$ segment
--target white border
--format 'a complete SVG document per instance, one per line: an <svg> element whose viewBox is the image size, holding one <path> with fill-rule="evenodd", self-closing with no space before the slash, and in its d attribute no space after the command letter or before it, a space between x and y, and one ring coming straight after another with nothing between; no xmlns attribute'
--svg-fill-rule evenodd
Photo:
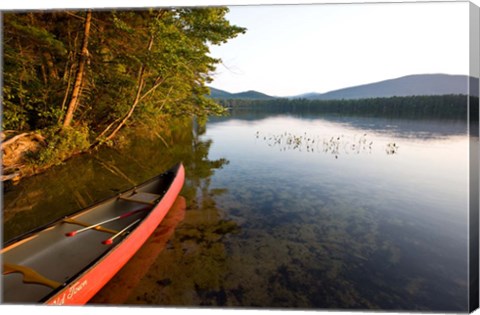
<svg viewBox="0 0 480 315"><path fill-rule="evenodd" d="M304 0L134 0L68 0L60 1L46 0L42 1L26 0L2 0L0 3L0 10L15 10L38 9L52 9L75 8L133 8L148 7L171 6L190 6L227 5L262 5L285 4L327 4L334 3L338 4L343 3L397 3L420 2L469 2L466 0L444 0L428 1L422 0L418 1L414 0L406 0L402 1L396 0L383 0L379 1L371 0L330 0L326 1ZM471 2L480 7L480 0L471 0Z"/></svg>
<svg viewBox="0 0 480 315"><path fill-rule="evenodd" d="M391 0L374 1L370 0L352 0L348 1L332 0L328 1L288 0L263 0L259 1L251 0L140 0L68 0L58 1L46 0L42 1L26 0L0 0L0 11L10 11L40 9L91 8L134 8L168 6L193 6L226 5L258 5L287 4L309 4L372 3L447 2L469 2L467 1L452 1L448 0L426 1L407 0L403 1ZM175 315L184 314L207 315L236 315L240 314L257 315L294 315L304 313L326 314L335 313L352 315L359 314L380 314L384 313L371 311L365 312L360 311L350 312L344 312L340 310L318 311L311 310L303 311L269 310L231 309L212 309L204 308L200 309L186 308L164 308L150 305L139 307L122 306L118 307L103 306L99 307L74 307L14 306L1 304L0 309L1 314L11 314L27 312L29 314L51 315L64 314L72 315L85 314L100 314L104 315L105 311L111 311L121 315L125 315L140 311L142 315ZM471 0L475 5L480 6L480 0ZM398 313L390 312L383 314L410 314L406 312ZM476 314L480 313L477 309Z"/></svg>

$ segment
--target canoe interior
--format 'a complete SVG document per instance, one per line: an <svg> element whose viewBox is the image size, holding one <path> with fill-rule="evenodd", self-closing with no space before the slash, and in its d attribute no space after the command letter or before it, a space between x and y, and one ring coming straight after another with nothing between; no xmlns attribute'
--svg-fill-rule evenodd
<svg viewBox="0 0 480 315"><path fill-rule="evenodd" d="M26 235L12 244L7 245L2 251L2 262L17 265L29 267L46 278L63 284L73 282L77 275L97 261L120 242L123 236L115 239L112 245L105 245L101 242L114 235L109 233L92 229L67 238L66 234L84 227L79 225L66 223L61 219L40 230ZM139 212L127 217L104 224L101 227L119 231L135 221L147 217L153 207L141 203L124 200L116 196L100 202L70 216L68 218L91 224L104 221L138 209L149 208L149 210ZM2 276L3 298L2 302L13 304L19 303L23 304L40 302L56 290L42 284L24 283L22 273L10 273ZM162 197L171 185L176 173L176 167L169 171L135 188L136 192L156 194ZM133 188L122 193L121 196L127 196L134 192Z"/></svg>

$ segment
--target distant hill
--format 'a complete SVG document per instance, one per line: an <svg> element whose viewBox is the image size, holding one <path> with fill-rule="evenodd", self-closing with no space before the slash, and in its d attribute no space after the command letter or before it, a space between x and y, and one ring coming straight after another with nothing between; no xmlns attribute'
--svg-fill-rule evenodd
<svg viewBox="0 0 480 315"><path fill-rule="evenodd" d="M271 96L255 91L252 90L238 93L232 93L210 87L211 92L210 97L216 99L235 99L258 100L264 100L275 99L275 97Z"/></svg>
<svg viewBox="0 0 480 315"><path fill-rule="evenodd" d="M367 84L335 90L324 93L315 93L315 92L289 97L287 98L302 98L314 100L355 99L401 96L438 95L457 94L467 95L468 89L468 76L462 75L432 74L418 74ZM270 100L277 98L253 90L237 93L231 93L210 87L211 93L210 97L216 99Z"/></svg>
<svg viewBox="0 0 480 315"><path fill-rule="evenodd" d="M210 96L211 98L220 99L227 99L231 97L232 95L231 93L218 89L211 87L209 87L211 94L210 92Z"/></svg>
<svg viewBox="0 0 480 315"><path fill-rule="evenodd" d="M422 74L420 75L411 75L398 78L336 90L321 94L319 93L309 93L291 97L292 98L300 98L326 100L337 99L355 99L398 96L431 95L462 94L467 94L467 88L468 76L460 75L432 74Z"/></svg>

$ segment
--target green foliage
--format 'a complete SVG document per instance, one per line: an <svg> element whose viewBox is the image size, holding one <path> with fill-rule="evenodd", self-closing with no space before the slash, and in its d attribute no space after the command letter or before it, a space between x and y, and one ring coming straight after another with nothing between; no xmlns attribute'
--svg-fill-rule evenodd
<svg viewBox="0 0 480 315"><path fill-rule="evenodd" d="M10 129L23 130L33 130L55 125L62 112L62 101L66 93L68 77L71 64L71 58L75 50L75 39L73 30L79 25L78 21L67 18L67 14L55 12L51 13L39 12L35 13L4 13L4 60L3 80L4 106L3 110L4 116L2 127Z"/></svg>
<svg viewBox="0 0 480 315"><path fill-rule="evenodd" d="M134 124L149 115L157 115L163 118L167 115L178 117L196 115L209 115L222 113L225 109L204 96L209 93L206 84L212 81L210 75L220 61L209 56L209 45L220 45L246 30L230 24L225 18L228 8L174 8L166 9L93 11L88 46L88 59L81 90L80 101L75 111L74 124L86 125L93 133L100 133L107 126L120 120L128 113L138 95L141 100L127 124ZM73 83L79 63L85 16L85 11L49 12L38 11L25 13L4 13L4 111L3 128L20 130L54 128L62 120L73 89Z"/></svg>
<svg viewBox="0 0 480 315"><path fill-rule="evenodd" d="M27 128L27 124L28 116L27 110L21 106L18 106L14 100L15 96L11 87L3 87L3 96L2 98L3 110L2 129L7 130L22 130Z"/></svg>
<svg viewBox="0 0 480 315"><path fill-rule="evenodd" d="M65 47L63 42L56 39L55 36L46 29L41 26L36 26L29 24L21 24L14 20L10 22L11 27L17 31L19 36L35 40L37 47L49 50L60 55L66 55L67 51Z"/></svg>
<svg viewBox="0 0 480 315"><path fill-rule="evenodd" d="M90 144L89 138L90 138L88 127L84 126L72 128L72 127L64 129L60 133L59 129L55 128L43 130L43 135L47 140L47 146L35 152L29 152L27 155L27 163L31 165L43 167L52 165L56 165L61 163L73 154L81 152L89 148Z"/></svg>
<svg viewBox="0 0 480 315"><path fill-rule="evenodd" d="M229 24L224 17L228 10L221 8L209 9L157 9L134 11L94 12L94 18L114 27L105 27L99 36L92 35L92 58L99 56L91 66L95 83L92 103L97 105L91 109L90 117L96 117L96 124L99 130L104 126L119 119L129 111L137 95L139 83L139 70L143 69L143 87L140 91L141 102L129 120L129 124L145 121L147 115L165 118L165 114L175 117L218 114L224 112L224 108L204 96L209 93L206 84L211 81L210 74L220 60L208 56L208 44L224 42L245 30Z"/></svg>

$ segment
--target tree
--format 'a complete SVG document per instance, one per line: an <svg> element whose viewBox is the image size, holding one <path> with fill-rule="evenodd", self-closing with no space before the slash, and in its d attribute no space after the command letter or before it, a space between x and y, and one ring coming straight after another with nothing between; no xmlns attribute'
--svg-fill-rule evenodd
<svg viewBox="0 0 480 315"><path fill-rule="evenodd" d="M111 91L103 89L107 84L99 84L95 94L99 99L94 103L101 104L105 115L99 115L111 121L102 125L106 126L97 138L98 142L110 140L127 122L137 112L137 117L143 120L154 120L162 114L172 116L195 115L205 115L222 112L223 108L205 96L209 93L206 83L211 81L209 74L213 71L218 60L208 56L208 44L219 44L245 30L231 25L224 19L227 9L216 8L214 9L167 9L130 12L116 12L111 16L114 26L112 30L121 36L110 36L104 40L104 59L112 66L97 82L108 81L119 87L115 91L116 95L112 97ZM109 109L110 99L117 97L115 110ZM118 97L119 90L122 96Z"/></svg>
<svg viewBox="0 0 480 315"><path fill-rule="evenodd" d="M48 144L43 150L29 156L38 158L36 163L42 165L58 163L71 155L114 139L121 129L139 123L151 126L156 124L167 126L165 122L175 117L196 116L200 118L208 115L222 113L224 108L206 96L210 92L206 84L213 80L210 76L219 60L209 56L209 45L219 45L244 32L243 28L232 25L225 19L228 8L173 8L130 11L45 11L4 14L4 42L3 129L13 129L18 133L29 130L41 133Z"/></svg>
<svg viewBox="0 0 480 315"><path fill-rule="evenodd" d="M209 93L206 84L211 81L210 75L219 60L209 56L209 44L220 45L246 30L232 25L224 18L228 8L178 8L128 11L83 11L8 13L4 14L4 113L3 128L21 130L87 125L99 141L113 138L121 128L138 119L153 121L162 116L205 115L221 112L223 108L205 96Z"/></svg>
<svg viewBox="0 0 480 315"><path fill-rule="evenodd" d="M89 9L86 14L82 44L81 52L79 57L78 66L74 87L72 92L71 99L68 106L65 118L63 122L63 128L69 127L73 118L74 113L78 103L80 96L80 90L84 80L85 65L87 61L88 55L88 42L90 31L92 13ZM67 91L68 94L68 88Z"/></svg>
<svg viewBox="0 0 480 315"><path fill-rule="evenodd" d="M64 75L62 71L69 56L67 46L55 33L65 20L63 14L53 13L49 14L39 13L4 13L4 41L3 46L4 50L3 79L3 128L7 129L24 130L40 128L44 127L56 120L60 113L59 107L63 96L63 83Z"/></svg>

